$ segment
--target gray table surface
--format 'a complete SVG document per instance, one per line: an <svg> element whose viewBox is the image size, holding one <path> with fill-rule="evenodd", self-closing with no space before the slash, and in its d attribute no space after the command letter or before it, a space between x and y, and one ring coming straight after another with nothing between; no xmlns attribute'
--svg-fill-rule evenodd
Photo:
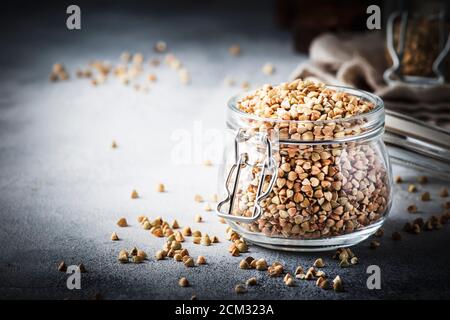
<svg viewBox="0 0 450 320"><path fill-rule="evenodd" d="M306 57L293 52L289 34L275 28L270 11L248 16L249 8L210 12L199 8L182 13L153 10L83 10L82 31L66 31L64 7L45 12L29 13L2 19L3 41L1 57L0 110L0 298L65 299L89 299L97 292L107 299L189 299L193 293L200 299L335 299L448 298L450 293L449 227L415 236L404 234L401 242L391 241L390 234L414 218L404 209L419 196L406 192L406 184L394 186L394 206L384 227L386 234L377 250L369 250L369 240L354 247L361 264L345 269L339 268L330 253L287 253L251 246L249 255L266 258L268 262L281 261L291 273L297 265L310 266L317 257L324 257L327 266L324 270L331 276L341 275L347 291L339 293L319 289L313 282L298 281L295 287L286 287L280 278L268 278L264 272L239 270L238 265L241 258L231 257L227 250L229 244L225 239L225 228L212 213L203 212L202 205L193 201L194 194L211 195L216 191L220 143L213 144L206 139L224 131L226 100L241 89L223 85L223 79L229 75L239 83L246 80L254 86L269 82L276 83L287 79L290 71ZM163 64L155 69L158 80L146 95L111 79L104 85L94 88L87 81L74 79L56 84L49 83L48 75L54 61L63 63L70 72L94 59L108 60L116 64L121 51L141 52L148 58L157 56L152 50L153 42L163 38L192 74L192 85L181 85L175 72ZM193 256L203 254L209 265L189 269L171 260L155 261L153 257L141 265L121 265L116 260L118 251L136 246L153 255L165 241L151 236L138 225L135 218L140 214L163 217L218 236L222 241L210 247L198 246L186 241L185 246ZM68 264L84 263L88 272L82 275L82 290L66 289L67 275L55 269L62 259ZM431 191L433 202L419 203L421 211L416 217L427 217L442 211L437 189L448 182L432 178L429 184L418 189ZM366 267L374 264L381 267L382 290L369 290L366 286ZM235 295L233 287L255 275L260 284L243 295ZM413 182L419 172L395 165L394 172ZM192 142L191 153L179 158L180 137ZM237 58L229 56L226 49L233 43L241 44L243 55ZM270 77L261 73L264 62L273 62L277 72ZM189 288L178 288L177 280L185 275L192 284ZM123 215L132 226L119 229L115 223ZM202 156L210 158L217 164L209 168L201 165ZM158 181L166 185L167 193L154 192ZM130 200L131 189L138 189L141 199ZM205 221L199 224L193 222L193 216L201 212ZM121 241L110 242L110 233L118 232ZM120 147L114 150L109 147L114 138Z"/></svg>

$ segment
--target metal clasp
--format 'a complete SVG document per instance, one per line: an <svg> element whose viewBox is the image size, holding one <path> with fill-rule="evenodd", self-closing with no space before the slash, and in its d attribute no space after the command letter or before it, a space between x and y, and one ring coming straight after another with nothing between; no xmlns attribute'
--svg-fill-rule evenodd
<svg viewBox="0 0 450 320"><path fill-rule="evenodd" d="M235 141L235 163L231 168L225 182L225 188L227 195L223 201L219 202L216 209L218 216L231 220L240 222L249 223L256 221L260 217L262 210L260 202L266 198L272 190L274 184L277 178L278 171L277 168L276 161L273 156L273 149L271 141L266 133L259 133L260 137L266 148L266 157L260 174L256 197L254 203L253 214L251 217L237 216L232 214L235 201L236 194L238 190L239 180L242 169L248 166L253 166L257 165L248 163L249 156L247 152L241 153L239 151L239 143L247 141L249 137L245 135L243 130L241 129L236 136ZM265 179L271 173L271 177L267 190L263 193L263 188ZM229 202L229 207L226 213L222 212L222 207ZM234 174L235 173L234 183L230 192L229 186L232 180Z"/></svg>

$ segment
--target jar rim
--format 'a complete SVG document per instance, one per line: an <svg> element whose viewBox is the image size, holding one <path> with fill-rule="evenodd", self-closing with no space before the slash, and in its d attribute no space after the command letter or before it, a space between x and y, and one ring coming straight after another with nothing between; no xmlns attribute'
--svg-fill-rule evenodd
<svg viewBox="0 0 450 320"><path fill-rule="evenodd" d="M332 124L338 124L361 119L370 116L377 118L382 117L384 123L384 104L382 99L376 95L366 91L345 86L329 85L325 85L326 88L333 89L337 91L348 93L355 96L363 99L374 104L375 108L365 113L361 113L347 118L343 118L317 121L313 120L286 120L275 118L268 118L262 117L249 113L243 111L237 107L237 100L251 92L250 91L232 96L228 101L227 105L230 110L249 119L263 122L282 123L307 124L321 125Z"/></svg>

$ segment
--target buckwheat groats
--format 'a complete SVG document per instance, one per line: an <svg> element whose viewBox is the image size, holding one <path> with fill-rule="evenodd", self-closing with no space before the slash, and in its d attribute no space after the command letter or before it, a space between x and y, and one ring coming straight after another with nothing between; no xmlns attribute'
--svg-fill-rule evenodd
<svg viewBox="0 0 450 320"><path fill-rule="evenodd" d="M278 176L268 196L260 202L262 213L258 220L249 224L238 224L252 232L262 233L266 236L301 239L318 239L348 234L362 229L383 219L390 206L390 171L380 134L383 129L383 114L377 104L347 90L340 91L316 82L298 80L276 86L266 85L236 101L234 111L238 116L233 125L244 132L248 138L264 131L271 139ZM240 176L233 206L232 215L252 217L263 162L266 156L266 149L262 143L252 149L248 148L250 166L247 173ZM271 175L266 175L262 191L268 190Z"/></svg>
<svg viewBox="0 0 450 320"><path fill-rule="evenodd" d="M238 108L245 112L269 119L312 121L332 120L352 117L359 114L368 112L374 108L373 104L358 97L341 92L328 88L323 84L310 81L296 80L290 83L284 83L278 86L265 85L251 94L246 96L238 101ZM323 135L331 135L331 130L327 130Z"/></svg>

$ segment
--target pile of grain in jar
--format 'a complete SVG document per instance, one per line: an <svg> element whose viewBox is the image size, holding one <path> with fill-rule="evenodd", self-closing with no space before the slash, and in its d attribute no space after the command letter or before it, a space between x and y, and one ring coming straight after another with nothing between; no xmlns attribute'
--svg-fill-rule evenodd
<svg viewBox="0 0 450 320"><path fill-rule="evenodd" d="M280 144L275 155L278 165L278 175L275 185L267 198L261 202L263 213L256 223L241 225L255 232L262 232L268 236L308 239L342 235L359 230L383 218L389 206L389 183L382 152L376 144L369 141L337 142L321 144L308 144L306 141L331 140L363 133L366 120L358 115L367 113L376 108L374 104L359 97L327 88L324 84L307 81L296 80L290 83L284 83L275 87L268 85L238 100L236 108L259 118L248 118L246 132L250 133L277 130L280 141L287 139L306 142L301 144ZM237 193L233 214L248 217L253 216L253 208L257 190L260 167L253 167L252 172L252 181L240 187ZM267 190L270 177L266 177L263 190Z"/></svg>

